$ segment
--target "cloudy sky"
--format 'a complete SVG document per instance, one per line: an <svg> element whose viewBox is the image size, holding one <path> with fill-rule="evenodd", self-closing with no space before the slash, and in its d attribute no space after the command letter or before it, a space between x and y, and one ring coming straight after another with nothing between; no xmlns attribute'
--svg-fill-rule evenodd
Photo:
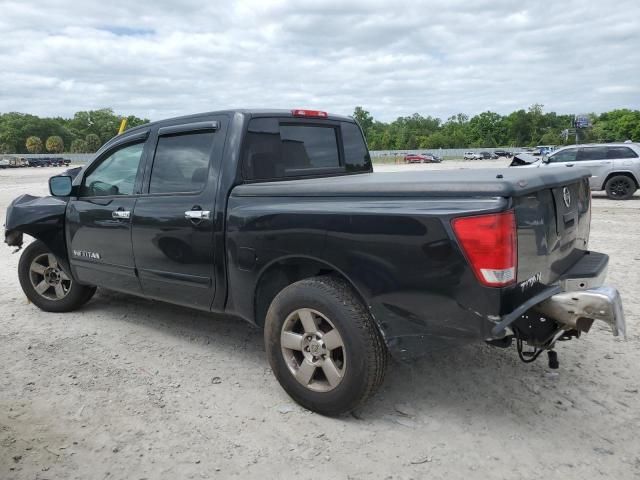
<svg viewBox="0 0 640 480"><path fill-rule="evenodd" d="M619 107L640 108L640 0L489 1L443 0L425 2L397 0L383 2L351 0L275 1L129 0L125 1L33 0L0 0L0 112L16 111L45 115L71 116L75 111L111 107L119 113L157 119L181 114L235 107L315 108L348 115L360 104L378 119L389 120L416 112L445 118L460 111L471 115L488 110L506 113L538 102L559 113L602 111Z"/></svg>

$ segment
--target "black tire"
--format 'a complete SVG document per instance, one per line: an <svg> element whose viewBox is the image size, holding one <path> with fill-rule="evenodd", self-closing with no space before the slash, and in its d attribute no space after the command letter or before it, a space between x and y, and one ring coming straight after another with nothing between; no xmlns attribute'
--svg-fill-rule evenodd
<svg viewBox="0 0 640 480"><path fill-rule="evenodd" d="M605 188L608 198L616 200L625 200L632 197L637 189L636 185L633 179L625 175L617 175L610 178L606 183Z"/></svg>
<svg viewBox="0 0 640 480"><path fill-rule="evenodd" d="M271 368L282 387L299 405L323 415L334 416L351 411L367 400L383 382L388 356L385 344L369 313L349 284L341 279L330 276L320 276L302 280L288 286L275 297L267 313L264 332L267 355ZM343 346L331 351L328 355L341 354L343 372L336 386L331 387L324 366L317 368L307 386L297 380L292 371L297 366L286 359L281 340L286 325L290 324L292 315L305 310L311 310L321 315L314 318L322 323L324 319L329 319L329 326L337 330ZM307 349L307 353L290 350L292 354L299 353L301 359L298 369L307 361L302 355L312 355ZM324 381L329 391L315 391L310 384L322 386ZM310 338L303 332L305 340Z"/></svg>
<svg viewBox="0 0 640 480"><path fill-rule="evenodd" d="M52 312L69 312L77 309L89 301L96 291L96 287L79 284L69 276L58 266L52 267L45 267L43 273L32 272L32 265L40 259L52 254L45 244L39 241L34 241L26 247L20 258L18 269L19 280L23 291L30 301L43 311ZM41 284L48 287L41 294L36 290L36 286ZM58 283L65 295L57 299ZM50 278L54 278L52 283L48 283ZM42 264L38 263L38 268L42 267Z"/></svg>

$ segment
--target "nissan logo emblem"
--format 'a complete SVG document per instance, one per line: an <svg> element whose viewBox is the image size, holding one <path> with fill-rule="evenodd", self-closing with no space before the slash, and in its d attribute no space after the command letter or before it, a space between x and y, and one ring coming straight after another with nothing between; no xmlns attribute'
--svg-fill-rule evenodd
<svg viewBox="0 0 640 480"><path fill-rule="evenodd" d="M571 204L571 195L569 189L566 187L564 187L563 190L563 199L565 204L567 208L569 208Z"/></svg>

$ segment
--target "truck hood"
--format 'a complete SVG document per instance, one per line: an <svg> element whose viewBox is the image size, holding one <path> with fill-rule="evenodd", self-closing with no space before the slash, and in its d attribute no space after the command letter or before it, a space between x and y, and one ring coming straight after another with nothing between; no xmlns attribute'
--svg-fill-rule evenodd
<svg viewBox="0 0 640 480"><path fill-rule="evenodd" d="M495 197L513 197L526 195L540 190L573 183L591 175L586 169L556 169L552 172L542 169L493 168L488 169L432 170L357 174L307 179L254 183L239 185L232 190L231 196L342 197L374 196L401 197L455 197L466 196Z"/></svg>

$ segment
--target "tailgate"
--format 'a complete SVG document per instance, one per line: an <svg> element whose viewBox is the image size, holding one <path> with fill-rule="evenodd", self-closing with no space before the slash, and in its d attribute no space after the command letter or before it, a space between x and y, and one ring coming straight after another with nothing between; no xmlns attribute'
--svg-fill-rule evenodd
<svg viewBox="0 0 640 480"><path fill-rule="evenodd" d="M518 236L518 260L517 281L523 293L529 288L540 283L548 285L554 282L583 256L588 247L591 212L591 201L588 179L580 178L563 185L555 185L514 199Z"/></svg>

